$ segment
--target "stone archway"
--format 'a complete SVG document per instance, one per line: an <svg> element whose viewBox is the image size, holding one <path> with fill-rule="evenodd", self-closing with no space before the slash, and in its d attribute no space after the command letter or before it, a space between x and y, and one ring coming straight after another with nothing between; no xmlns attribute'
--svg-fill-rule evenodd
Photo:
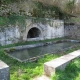
<svg viewBox="0 0 80 80"><path fill-rule="evenodd" d="M41 27L37 24L31 24L30 26L26 27L26 29L23 34L23 40L26 41L30 41L39 40L43 40L43 31Z"/></svg>
<svg viewBox="0 0 80 80"><path fill-rule="evenodd" d="M36 38L41 37L41 32L38 28L34 27L32 28L28 31L27 38Z"/></svg>

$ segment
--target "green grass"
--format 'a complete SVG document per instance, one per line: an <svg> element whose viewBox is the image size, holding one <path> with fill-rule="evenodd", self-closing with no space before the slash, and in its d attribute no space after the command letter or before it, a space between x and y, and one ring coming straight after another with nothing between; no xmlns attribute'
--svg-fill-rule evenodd
<svg viewBox="0 0 80 80"><path fill-rule="evenodd" d="M11 76L10 80L32 80L32 78L34 78L36 76L42 75L43 73L43 64L48 61L60 56L61 55L47 55L40 59L39 59L37 63L35 62L33 62L21 63L16 60L13 59L7 56L4 51L0 50L0 60L4 61L6 63L10 66L10 78Z"/></svg>
<svg viewBox="0 0 80 80"><path fill-rule="evenodd" d="M18 62L18 61L13 59L13 58L10 57L6 54L5 53L3 50L0 50L0 60L4 61L4 62L10 66L10 80L33 80L34 77L42 75L44 72L43 67L44 69L44 63L51 60L61 56L65 54L69 53L78 49L80 49L80 45L79 47L76 47L65 52L66 53L56 54L58 55L54 54L55 55L52 54L46 55L43 57L39 59L38 58L38 62L29 62L25 63L24 61L24 63ZM57 71L56 75L52 77L52 80L80 80L79 77L80 79L80 59L76 59L74 62L67 66L66 70L62 72L63 71Z"/></svg>

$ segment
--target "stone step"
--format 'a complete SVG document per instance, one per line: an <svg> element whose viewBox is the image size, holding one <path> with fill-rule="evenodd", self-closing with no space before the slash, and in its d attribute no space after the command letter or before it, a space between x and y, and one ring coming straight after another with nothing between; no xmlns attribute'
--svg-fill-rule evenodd
<svg viewBox="0 0 80 80"><path fill-rule="evenodd" d="M52 76L54 73L55 75L55 73L57 69L64 70L65 70L65 68L70 62L71 61L78 57L80 57L80 50L76 50L78 51L71 52L71 53L60 57L45 63L44 64L44 71L45 75L50 76Z"/></svg>

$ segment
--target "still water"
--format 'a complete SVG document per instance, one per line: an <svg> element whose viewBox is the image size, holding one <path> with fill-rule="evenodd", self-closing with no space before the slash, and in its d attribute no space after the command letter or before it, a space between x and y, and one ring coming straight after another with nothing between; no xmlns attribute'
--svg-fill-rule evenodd
<svg viewBox="0 0 80 80"><path fill-rule="evenodd" d="M15 51L10 53L9 55L15 58L15 59L23 61L31 58L43 55L49 53L56 53L57 54L56 50L57 51L62 50L68 48L72 46L79 45L80 45L79 43L67 42L60 42L62 43L58 43L50 45L39 47L38 47L27 49Z"/></svg>

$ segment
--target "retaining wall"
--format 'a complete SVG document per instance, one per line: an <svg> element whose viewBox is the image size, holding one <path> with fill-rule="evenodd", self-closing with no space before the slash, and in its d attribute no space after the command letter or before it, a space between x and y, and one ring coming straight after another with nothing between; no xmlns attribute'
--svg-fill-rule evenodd
<svg viewBox="0 0 80 80"><path fill-rule="evenodd" d="M80 25L75 24L73 25L65 25L64 29L65 37L76 39L80 39Z"/></svg>
<svg viewBox="0 0 80 80"><path fill-rule="evenodd" d="M32 22L32 19L26 19L26 23L25 27L23 27L24 25L22 27L16 24L15 26L11 25L10 25L6 28L3 29L3 31L0 27L0 44L2 45L6 45L16 43L22 41L20 42L25 41L35 41L40 40L51 39L55 38L64 37L64 22L61 20L46 19L46 22L45 23L39 22Z"/></svg>

